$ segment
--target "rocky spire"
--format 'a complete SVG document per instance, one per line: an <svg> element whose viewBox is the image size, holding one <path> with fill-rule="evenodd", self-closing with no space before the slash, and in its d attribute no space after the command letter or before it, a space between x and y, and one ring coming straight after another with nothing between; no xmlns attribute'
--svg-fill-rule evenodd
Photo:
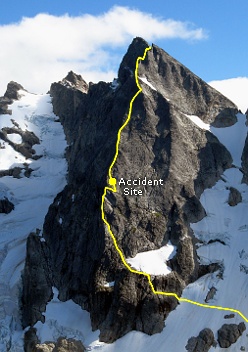
<svg viewBox="0 0 248 352"><path fill-rule="evenodd" d="M77 74L72 71L70 71L67 75L62 81L63 84L69 86L69 87L73 87L85 93L88 91L88 85L82 77L81 75Z"/></svg>
<svg viewBox="0 0 248 352"><path fill-rule="evenodd" d="M135 37L137 38L134 38L127 51L120 65L118 73L118 79L121 84L123 84L126 82L127 78L132 77L134 73L136 61L137 57L142 56L143 56L144 52L144 51L149 45L145 40L139 37Z"/></svg>

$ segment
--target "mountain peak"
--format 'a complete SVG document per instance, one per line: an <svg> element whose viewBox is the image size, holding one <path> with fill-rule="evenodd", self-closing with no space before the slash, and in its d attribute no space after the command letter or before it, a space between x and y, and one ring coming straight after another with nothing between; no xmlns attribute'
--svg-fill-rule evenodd
<svg viewBox="0 0 248 352"><path fill-rule="evenodd" d="M123 58L122 63L121 61L120 67L118 73L118 77L121 84L124 84L128 78L133 76L135 68L136 62L137 57L142 56L143 56L144 52L144 51L149 45L144 39L140 37L135 37L137 38L134 38L127 51L127 52Z"/></svg>
<svg viewBox="0 0 248 352"><path fill-rule="evenodd" d="M140 62L139 67L139 78L144 80L141 84L145 87L148 85L156 90L174 106L182 112L186 114L199 116L205 123L210 123L216 127L225 127L230 126L237 122L236 115L238 111L237 106L219 92L205 82L186 67L162 49L153 44L151 49L147 53L145 60ZM124 84L128 81L129 87L133 80L137 57L143 56L145 49L150 45L143 39L138 37L133 39L120 65L118 76L119 83Z"/></svg>
<svg viewBox="0 0 248 352"><path fill-rule="evenodd" d="M80 90L85 93L88 91L88 85L84 80L80 74L73 73L72 69L62 81L62 83L76 89Z"/></svg>
<svg viewBox="0 0 248 352"><path fill-rule="evenodd" d="M237 106L227 98L205 82L186 67L162 49L155 45L153 45L151 50L147 54L147 59L141 62L139 69L139 76L148 80L155 88L162 95L182 112L186 114L199 116L204 122L209 123L217 127L232 126L237 120L236 115L238 111Z"/></svg>

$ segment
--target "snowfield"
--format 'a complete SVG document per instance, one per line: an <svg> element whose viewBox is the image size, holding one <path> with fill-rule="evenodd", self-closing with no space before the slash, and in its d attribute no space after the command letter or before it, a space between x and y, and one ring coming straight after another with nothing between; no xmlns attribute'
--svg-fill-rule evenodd
<svg viewBox="0 0 248 352"><path fill-rule="evenodd" d="M248 77L236 77L238 78L233 78L208 82L208 84L220 92L225 96L235 103L242 112L242 114L246 112L248 108L247 99L248 81Z"/></svg>
<svg viewBox="0 0 248 352"><path fill-rule="evenodd" d="M18 301L20 297L21 283L21 275L24 265L26 250L26 240L29 234L37 229L42 230L44 219L49 207L57 193L63 189L66 183L67 164L64 157L66 143L62 125L54 120L58 119L52 112L51 99L49 95L36 95L21 91L22 98L11 105L12 115L0 115L0 128L7 127L14 127L13 120L24 131L33 131L40 140L40 144L34 146L38 155L43 155L39 160L27 159L16 151L6 142L0 141L6 147L0 150L0 170L6 170L16 166L23 167L24 162L33 171L28 179L22 171L20 179L7 176L0 178L0 199L6 197L15 205L15 209L9 214L0 214L0 226L1 230L0 243L0 351L23 352L23 336L18 309ZM17 144L22 142L21 136L17 134L8 134L8 139Z"/></svg>

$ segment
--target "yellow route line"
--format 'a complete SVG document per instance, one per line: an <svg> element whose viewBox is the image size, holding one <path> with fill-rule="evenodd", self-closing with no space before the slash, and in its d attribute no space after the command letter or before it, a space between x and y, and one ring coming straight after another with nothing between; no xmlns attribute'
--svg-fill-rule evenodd
<svg viewBox="0 0 248 352"><path fill-rule="evenodd" d="M140 275L147 277L150 286L153 293L159 295L171 296L176 298L180 302L186 302L198 306L211 309L214 309L236 313L242 317L245 322L248 322L248 319L238 310L232 308L228 308L224 307L205 304L185 298L181 298L176 293L170 292L156 291L151 280L151 275L145 272L138 271L130 267L117 243L115 236L112 231L108 222L105 217L104 208L104 203L107 191L117 192L116 183L116 179L112 177L112 169L116 161L118 156L120 140L122 131L126 126L130 120L132 112L133 104L138 95L143 91L139 83L138 78L138 68L140 61L145 59L147 51L151 50L151 46L145 49L143 57L138 57L136 61L135 74L135 79L138 90L131 100L129 107L128 115L124 123L120 128L118 132L117 137L116 148L114 157L108 171L108 175L109 179L108 182L111 187L105 187L102 197L101 208L102 219L105 224L112 239L115 247L125 267L131 272L135 274Z"/></svg>

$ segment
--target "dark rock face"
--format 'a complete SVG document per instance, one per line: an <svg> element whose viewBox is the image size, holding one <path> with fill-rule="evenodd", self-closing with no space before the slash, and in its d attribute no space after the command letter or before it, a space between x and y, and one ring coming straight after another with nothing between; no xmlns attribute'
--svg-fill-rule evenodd
<svg viewBox="0 0 248 352"><path fill-rule="evenodd" d="M85 112L85 105L88 99L87 100L88 84L84 81L80 75L77 75L70 71L67 76L61 81L57 83L53 83L51 86L50 92L53 97L53 108L54 112L59 118L64 128L66 132L67 130L66 136L69 144L73 143L76 139L78 135L80 126L80 121L82 117ZM68 120L69 115L72 117Z"/></svg>
<svg viewBox="0 0 248 352"><path fill-rule="evenodd" d="M230 192L228 200L228 204L231 206L235 206L241 202L242 202L242 196L241 194L236 188L230 187Z"/></svg>
<svg viewBox="0 0 248 352"><path fill-rule="evenodd" d="M167 53L155 45L154 44L152 49L148 54L147 60L145 62L139 70L139 76L145 75L149 79L150 78L157 90L166 98L171 101L173 105L180 107L180 111L187 114L199 116L204 122L212 123L213 126L218 127L223 127L233 125L237 120L236 115L238 111L237 107L229 100L218 92L213 88L209 86L201 79L172 57Z"/></svg>
<svg viewBox="0 0 248 352"><path fill-rule="evenodd" d="M242 167L244 175L243 178L242 182L248 184L248 133L245 142L245 144L242 155Z"/></svg>
<svg viewBox="0 0 248 352"><path fill-rule="evenodd" d="M24 167L16 167L6 170L1 170L0 173L0 177L8 176L12 176L14 178L20 178L21 176L21 172L24 171L24 173L23 173L25 177L30 177L31 173L32 173L33 169L29 168L27 163Z"/></svg>
<svg viewBox="0 0 248 352"><path fill-rule="evenodd" d="M24 326L31 325L33 326L38 320L44 321L44 317L41 313L45 311L46 306L45 302L50 301L53 296L51 285L51 279L49 275L50 274L46 244L46 243L40 241L40 239L37 235L33 233L28 237L27 246L27 251L26 262L24 271L23 276L23 280L25 280L23 295L23 308L22 312L23 318L23 322ZM35 306L40 307L34 311L33 307ZM30 289L32 285L32 295L30 295Z"/></svg>
<svg viewBox="0 0 248 352"><path fill-rule="evenodd" d="M200 162L200 166L197 177L194 181L194 187L197 197L201 197L200 196L204 189L212 187L217 181L220 177L224 169L231 168L230 159L230 154L227 150L218 140L215 136L210 133L211 132L206 131L206 138L208 142L205 147L200 150L198 156Z"/></svg>
<svg viewBox="0 0 248 352"><path fill-rule="evenodd" d="M38 156L34 156L35 152L35 150L31 147L36 144L40 144L39 138L32 132L31 132L27 130L23 131L22 129L17 126L13 127L5 127L1 129L0 130L0 137L3 141L7 143L15 150L23 155L24 157L29 158L35 158ZM8 134L14 134L12 133L19 134L22 138L22 142L23 143L17 144L13 142L8 138Z"/></svg>
<svg viewBox="0 0 248 352"><path fill-rule="evenodd" d="M3 213L7 214L11 212L13 209L14 211L14 204L11 202L5 197L4 199L0 199L0 213Z"/></svg>
<svg viewBox="0 0 248 352"><path fill-rule="evenodd" d="M226 315L225 314L224 319L231 319L235 317L235 314L231 313L231 314Z"/></svg>
<svg viewBox="0 0 248 352"><path fill-rule="evenodd" d="M24 90L24 88L19 83L12 81L8 83L6 93L5 91L4 97L13 101L13 100L17 100L21 97L20 96L18 92L20 90Z"/></svg>
<svg viewBox="0 0 248 352"><path fill-rule="evenodd" d="M4 97L0 97L0 114L10 114L11 116L12 111L8 109L8 105L9 105L13 102L9 99Z"/></svg>
<svg viewBox="0 0 248 352"><path fill-rule="evenodd" d="M192 337L189 339L187 344L185 348L186 348L187 351L192 352L208 352L211 347L213 346L214 342L214 335L211 329L207 328L206 328L202 330L197 337Z"/></svg>
<svg viewBox="0 0 248 352"><path fill-rule="evenodd" d="M60 300L72 299L90 312L93 329L100 329L100 340L110 343L133 329L151 334L159 332L164 328L164 320L177 305L175 297L153 295L146 276L133 274L125 268L102 221L101 208L102 195L108 179L107 172L114 157L117 133L126 119L131 99L138 90L134 80L134 70L137 57L142 56L148 44L141 38L136 38L130 46L119 68L118 88L113 89L110 83L101 82L88 85L72 72L62 82L51 84L54 111L62 121L69 146L67 153L68 167L68 185L54 200L45 219L43 233L46 243L35 245L34 235L28 242L27 249L28 254L24 276L24 303L23 326L33 325L41 315L37 314L50 298L52 285L58 287ZM132 257L143 251L157 249L171 241L177 248L177 254L168 264L173 270L168 276L151 276L155 290L173 292L180 295L184 287L197 279L202 272L197 260L194 239L188 223L200 221L206 214L198 199L205 188L213 186L224 170L232 165L231 155L216 137L195 125L185 114L198 114L204 121L214 123L217 116L222 122L221 114L228 111L229 117L223 119L222 125L235 122L236 107L231 102L209 86L158 47L153 46L146 59L139 67L139 76L147 75L158 91L152 89L140 81L143 91L134 102L131 120L122 132L118 158L113 169L113 176L118 180L138 179L163 180L163 185L135 187L143 192L140 196L128 196L124 194L124 186L117 184L117 193L107 193L103 209L119 246L125 257ZM114 287L105 287L106 282L114 281ZM44 265L37 266L36 258L40 258ZM39 287L39 294L33 294L33 287ZM205 273L209 272L210 268L205 268Z"/></svg>
<svg viewBox="0 0 248 352"><path fill-rule="evenodd" d="M16 82L12 81L8 83L6 92L5 93L3 97L0 97L0 114L9 114L13 113L8 109L8 105L12 104L14 100L18 100L20 97L18 91L22 89L23 90L25 89L19 84Z"/></svg>
<svg viewBox="0 0 248 352"><path fill-rule="evenodd" d="M36 346L39 342L37 337L36 334L36 329L34 328L30 328L26 333L25 331L24 338L24 351L27 352L31 352L35 351Z"/></svg>
<svg viewBox="0 0 248 352"><path fill-rule="evenodd" d="M218 331L218 341L221 348L227 348L234 344L246 329L244 322L243 322L239 324L224 324Z"/></svg>

